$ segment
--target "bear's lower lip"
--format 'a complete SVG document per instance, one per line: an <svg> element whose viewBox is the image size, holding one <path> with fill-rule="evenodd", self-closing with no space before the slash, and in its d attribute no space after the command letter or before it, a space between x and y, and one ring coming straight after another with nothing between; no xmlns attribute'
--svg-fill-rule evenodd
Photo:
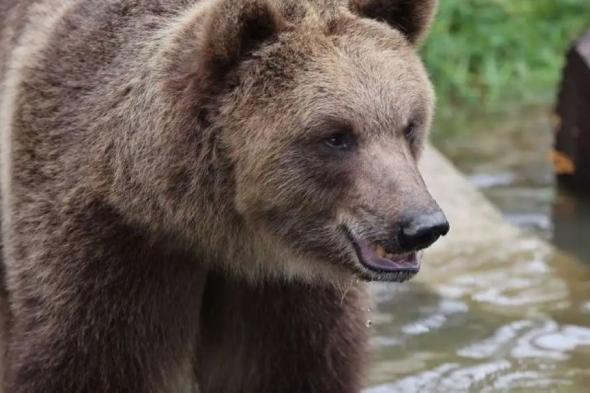
<svg viewBox="0 0 590 393"><path fill-rule="evenodd" d="M385 254L383 249L379 246L366 240L359 240L347 229L347 234L353 245L360 263L367 269L378 274L385 274L389 276L393 276L393 281L406 281L418 273L421 266L419 252L411 252L397 255Z"/></svg>
<svg viewBox="0 0 590 393"><path fill-rule="evenodd" d="M366 267L377 272L392 273L406 272L415 274L419 272L420 268L420 260L417 252L413 252L397 255L380 256L376 250L376 246L366 241L358 241L359 246L357 252L359 254L361 262Z"/></svg>

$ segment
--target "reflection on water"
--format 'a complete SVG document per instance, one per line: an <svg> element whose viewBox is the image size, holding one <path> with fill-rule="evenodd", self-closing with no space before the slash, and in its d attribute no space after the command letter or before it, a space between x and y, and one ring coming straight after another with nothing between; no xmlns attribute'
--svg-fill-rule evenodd
<svg viewBox="0 0 590 393"><path fill-rule="evenodd" d="M502 227L498 234L489 228L482 228L481 242L456 238L427 254L426 267L416 280L404 286L375 285L373 289L376 306L372 319L373 343L376 352L370 376L372 385L366 393L422 392L587 392L590 378L590 206L569 194L555 191L546 154L551 144L550 128L544 114L537 112L530 118L496 124L494 130L448 145L446 152L490 199L501 208L506 219L526 229L524 234ZM552 239L575 258L546 246L536 237Z"/></svg>
<svg viewBox="0 0 590 393"><path fill-rule="evenodd" d="M590 264L590 194L584 198L577 196L566 190L561 190L558 195L554 204L553 210L554 224L555 228L554 232L553 241L559 248L576 255L582 260Z"/></svg>

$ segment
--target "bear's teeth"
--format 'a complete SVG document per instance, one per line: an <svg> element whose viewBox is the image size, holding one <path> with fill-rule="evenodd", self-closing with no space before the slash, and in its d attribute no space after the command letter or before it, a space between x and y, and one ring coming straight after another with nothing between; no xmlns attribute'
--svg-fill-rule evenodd
<svg viewBox="0 0 590 393"><path fill-rule="evenodd" d="M394 260L395 256L393 254L389 254L389 253L385 255L385 258L392 260Z"/></svg>
<svg viewBox="0 0 590 393"><path fill-rule="evenodd" d="M376 253L379 257L384 258L386 255L386 253L383 247L377 244Z"/></svg>

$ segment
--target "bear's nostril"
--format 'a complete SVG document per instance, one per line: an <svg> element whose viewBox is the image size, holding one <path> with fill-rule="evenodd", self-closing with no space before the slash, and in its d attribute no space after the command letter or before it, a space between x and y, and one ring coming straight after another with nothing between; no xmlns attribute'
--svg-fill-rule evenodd
<svg viewBox="0 0 590 393"><path fill-rule="evenodd" d="M433 214L420 215L413 218L405 225L401 229L399 236L400 245L406 250L420 250L428 247L438 240L438 238L447 234L450 228L447 219L441 211Z"/></svg>

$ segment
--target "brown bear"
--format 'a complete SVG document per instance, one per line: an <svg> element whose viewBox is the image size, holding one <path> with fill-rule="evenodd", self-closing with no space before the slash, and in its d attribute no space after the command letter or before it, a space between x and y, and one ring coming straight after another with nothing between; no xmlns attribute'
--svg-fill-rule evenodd
<svg viewBox="0 0 590 393"><path fill-rule="evenodd" d="M432 22L436 0L0 0L0 108L3 253L9 308L8 344L4 382L9 393L351 393L361 391L366 347L366 280L406 281L420 269L419 252L448 231L446 219L426 189L416 166L432 117L433 91L415 50Z"/></svg>

